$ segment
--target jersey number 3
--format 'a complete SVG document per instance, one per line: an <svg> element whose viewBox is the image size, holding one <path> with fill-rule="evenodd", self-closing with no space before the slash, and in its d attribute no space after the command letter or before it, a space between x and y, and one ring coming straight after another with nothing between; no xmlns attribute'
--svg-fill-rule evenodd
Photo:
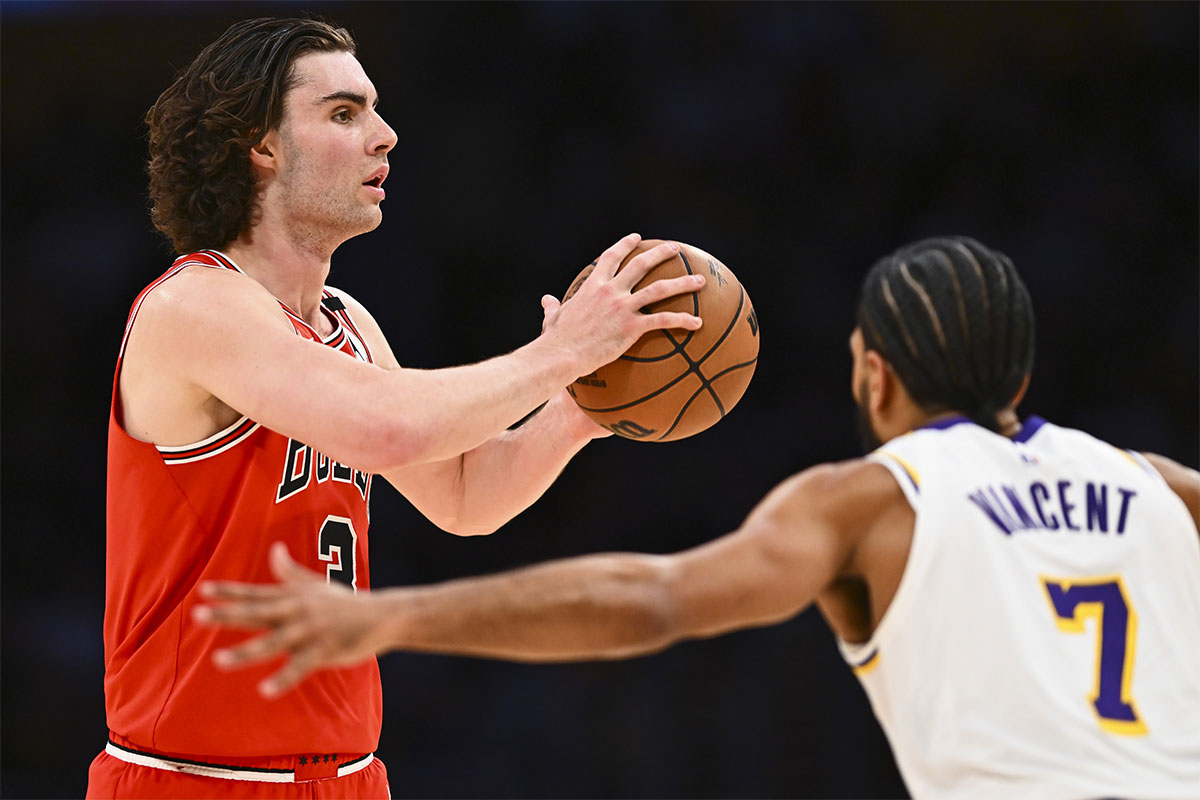
<svg viewBox="0 0 1200 800"><path fill-rule="evenodd" d="M1042 578L1059 630L1071 633L1086 633L1085 620L1093 619L1097 639L1094 688L1090 698L1104 730L1123 735L1141 735L1147 732L1146 726L1138 714L1130 694L1136 647L1137 619L1119 576L1089 579Z"/></svg>
<svg viewBox="0 0 1200 800"><path fill-rule="evenodd" d="M318 544L320 561L329 562L326 568L327 581L345 584L356 591L356 565L355 560L357 536L352 523L348 518L330 515L326 518L319 531Z"/></svg>

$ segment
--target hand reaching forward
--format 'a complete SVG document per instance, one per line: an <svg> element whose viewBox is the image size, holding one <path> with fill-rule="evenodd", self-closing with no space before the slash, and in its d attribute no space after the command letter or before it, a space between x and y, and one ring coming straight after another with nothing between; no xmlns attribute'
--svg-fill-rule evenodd
<svg viewBox="0 0 1200 800"><path fill-rule="evenodd" d="M341 584L327 582L324 576L305 568L293 560L282 542L275 542L270 549L270 568L280 584L264 585L230 582L211 582L200 585L201 594L208 599L226 601L220 604L197 606L192 613L199 623L246 629L267 629L266 633L235 646L214 652L214 663L225 669L239 668L285 655L291 656L282 669L260 683L259 692L268 698L278 696L316 669L354 665L382 650L384 645L383 618L368 592L357 594Z"/></svg>
<svg viewBox="0 0 1200 800"><path fill-rule="evenodd" d="M607 249L596 262L596 266L568 301L559 305L550 295L543 299L543 307L547 312L543 336L575 354L581 375L590 373L616 359L644 334L652 330L666 328L698 330L702 323L701 317L681 312L643 313L643 307L672 296L699 290L705 284L703 275L690 275L654 281L634 292L634 288L654 267L679 253L679 243L665 242L638 254L621 270L621 264L642 240L638 234L629 234ZM556 306L552 312L546 306L548 299Z"/></svg>

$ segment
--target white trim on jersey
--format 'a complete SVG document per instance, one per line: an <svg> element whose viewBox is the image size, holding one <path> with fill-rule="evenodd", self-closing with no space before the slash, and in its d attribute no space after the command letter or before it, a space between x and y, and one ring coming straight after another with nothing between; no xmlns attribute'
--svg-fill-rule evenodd
<svg viewBox="0 0 1200 800"><path fill-rule="evenodd" d="M169 458L172 454L181 453L201 448L216 442L232 433L250 419L244 415L231 425L207 438L195 443L177 446L155 446L157 450L167 458L168 463L172 465L190 463L214 456L224 452L243 441L262 426L256 422L241 434L216 449L197 454L191 457L179 458Z"/></svg>
<svg viewBox="0 0 1200 800"><path fill-rule="evenodd" d="M105 752L119 760L136 765L169 771L220 779L259 782L280 783L303 783L321 779L316 778L305 781L297 781L294 771L280 770L256 770L201 763L155 756L122 748L110 741L106 744ZM338 767L336 777L343 777L358 772L370 765L374 760L374 754L368 754L355 761L349 762Z"/></svg>

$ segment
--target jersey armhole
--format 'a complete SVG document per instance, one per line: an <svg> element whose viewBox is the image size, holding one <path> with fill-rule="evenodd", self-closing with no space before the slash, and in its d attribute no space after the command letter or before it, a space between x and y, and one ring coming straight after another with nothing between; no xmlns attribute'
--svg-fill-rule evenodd
<svg viewBox="0 0 1200 800"><path fill-rule="evenodd" d="M870 461L881 465L888 469L900 487L911 507L916 511L920 492L920 476L912 465L896 454L883 450L878 450L865 457Z"/></svg>
<svg viewBox="0 0 1200 800"><path fill-rule="evenodd" d="M882 649L894 624L889 620L903 614L912 590L907 587L920 579L916 574L924 568L918 560L921 537L914 522L912 541L900 579L890 603L876 624L868 639L863 642L849 642L834 634L841 655L856 676L861 678L874 670L882 659ZM886 467L900 487L914 514L919 516L920 475L908 461L894 453L880 449L866 456L867 460Z"/></svg>
<svg viewBox="0 0 1200 800"><path fill-rule="evenodd" d="M1163 486L1169 489L1171 488L1169 483L1166 479L1150 461L1137 451L1125 449L1118 450L1138 466L1158 483Z"/></svg>

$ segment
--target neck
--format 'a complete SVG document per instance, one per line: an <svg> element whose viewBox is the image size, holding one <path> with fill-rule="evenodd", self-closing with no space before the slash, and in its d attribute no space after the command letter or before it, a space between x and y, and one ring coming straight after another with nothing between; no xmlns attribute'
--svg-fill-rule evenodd
<svg viewBox="0 0 1200 800"><path fill-rule="evenodd" d="M1006 437L1011 438L1017 435L1020 431L1022 426L1014 407L1009 407L998 412L997 416L997 420L999 424L999 432Z"/></svg>
<svg viewBox="0 0 1200 800"><path fill-rule="evenodd" d="M320 302L330 268L330 260L333 248L308 245L291 237L276 235L257 227L226 247L225 251L245 273L264 286L272 295L285 304L312 326L317 327L321 319Z"/></svg>
<svg viewBox="0 0 1200 800"><path fill-rule="evenodd" d="M937 421L958 416L966 416L960 411L947 411L935 413L925 413L913 404L909 403L897 417L886 426L887 432L897 435L908 432ZM1021 423L1014 407L1009 407L997 412L998 432L1002 435L1011 438L1021 431Z"/></svg>
<svg viewBox="0 0 1200 800"><path fill-rule="evenodd" d="M1011 438L1019 433L1022 426L1014 407L1010 407L997 412L998 433L1006 437ZM912 429L941 420L953 417L966 415L958 411L948 411L934 414L920 414L921 421L914 425Z"/></svg>

